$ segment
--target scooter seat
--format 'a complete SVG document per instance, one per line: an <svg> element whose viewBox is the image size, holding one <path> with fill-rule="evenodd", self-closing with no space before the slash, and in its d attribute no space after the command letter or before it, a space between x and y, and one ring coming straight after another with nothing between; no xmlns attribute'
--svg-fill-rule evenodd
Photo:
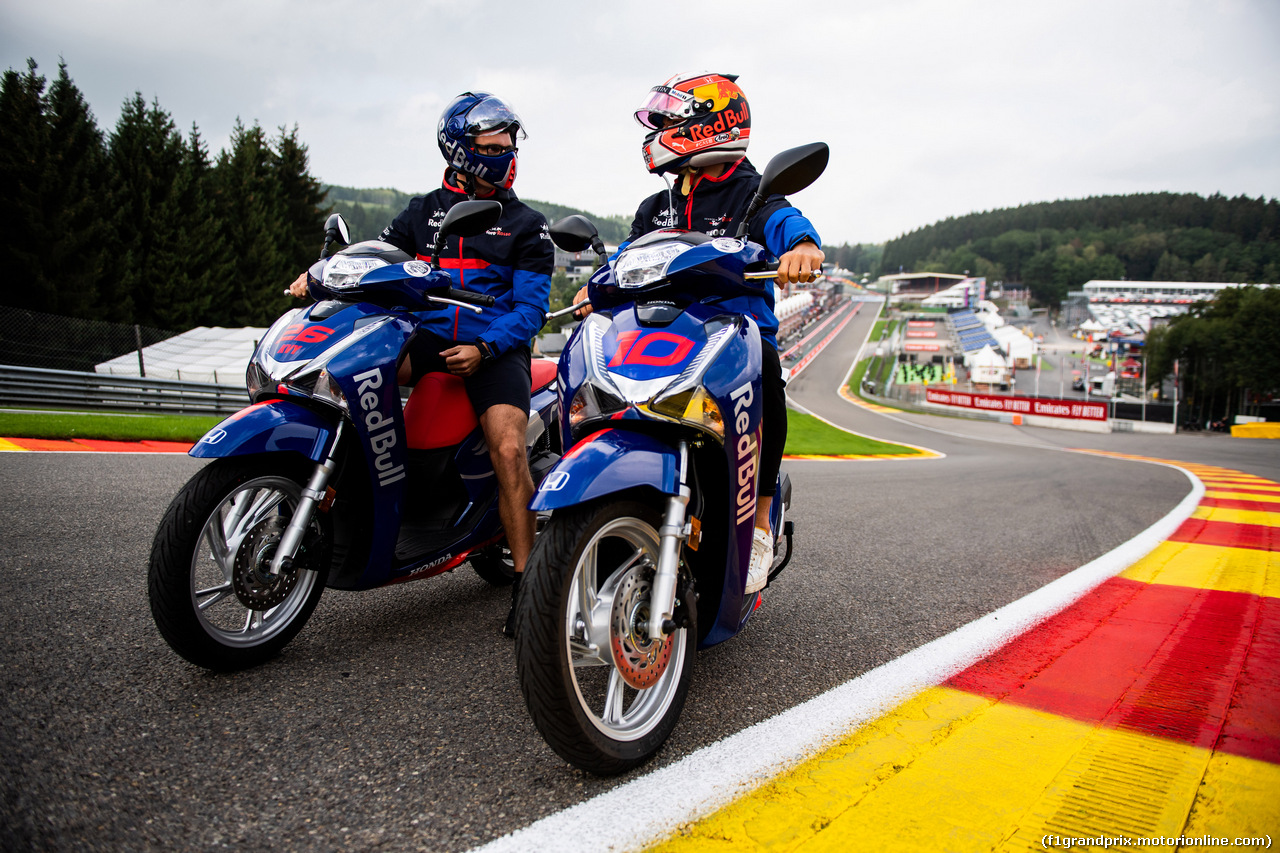
<svg viewBox="0 0 1280 853"><path fill-rule="evenodd" d="M422 450L453 446L461 443L479 424L461 378L448 373L430 372L423 375L412 391L404 410L406 435L409 448Z"/></svg>
<svg viewBox="0 0 1280 853"><path fill-rule="evenodd" d="M431 372L425 374L415 387L404 409L407 440L410 449L423 450L454 446L461 443L479 424L461 378L448 373ZM534 357L531 361L531 391L536 392L552 383L556 379L557 364L554 360Z"/></svg>
<svg viewBox="0 0 1280 853"><path fill-rule="evenodd" d="M531 391L536 392L549 385L555 380L558 367L557 362L551 359L543 358L531 358Z"/></svg>

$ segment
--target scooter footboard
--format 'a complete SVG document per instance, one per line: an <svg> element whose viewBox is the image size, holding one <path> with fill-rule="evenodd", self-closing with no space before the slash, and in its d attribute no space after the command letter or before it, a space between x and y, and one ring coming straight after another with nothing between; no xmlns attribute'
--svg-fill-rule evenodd
<svg viewBox="0 0 1280 853"><path fill-rule="evenodd" d="M199 458L219 458L267 452L294 451L316 462L324 461L334 436L334 425L311 410L284 400L274 400L249 406L221 422L190 449L189 455Z"/></svg>
<svg viewBox="0 0 1280 853"><path fill-rule="evenodd" d="M679 453L675 448L649 435L610 428L597 432L583 439L567 452L541 482L530 505L532 511L551 511L640 486L648 486L663 494L674 495L679 493Z"/></svg>

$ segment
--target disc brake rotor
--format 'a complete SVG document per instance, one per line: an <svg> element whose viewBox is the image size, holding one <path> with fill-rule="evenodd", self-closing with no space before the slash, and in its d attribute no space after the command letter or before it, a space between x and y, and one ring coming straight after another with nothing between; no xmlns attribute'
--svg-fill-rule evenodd
<svg viewBox="0 0 1280 853"><path fill-rule="evenodd" d="M281 570L279 574L271 574L271 563L287 524L283 517L276 516L258 525L243 540L236 554L233 572L233 585L236 596L243 605L252 610L267 610L283 602L295 586L303 562L301 550L291 566Z"/></svg>
<svg viewBox="0 0 1280 853"><path fill-rule="evenodd" d="M652 570L638 567L628 572L616 589L610 616L610 644L613 663L625 682L636 689L645 689L654 685L665 671L671 657L674 639L671 634L657 639L649 639L647 628L649 620L652 585L649 575Z"/></svg>

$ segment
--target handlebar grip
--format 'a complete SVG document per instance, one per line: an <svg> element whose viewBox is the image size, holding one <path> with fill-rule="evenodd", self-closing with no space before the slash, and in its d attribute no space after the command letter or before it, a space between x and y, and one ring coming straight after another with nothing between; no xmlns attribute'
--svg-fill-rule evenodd
<svg viewBox="0 0 1280 853"><path fill-rule="evenodd" d="M489 307L494 305L496 300L493 296L454 288L448 288L443 295L447 298L466 303L478 305L484 307Z"/></svg>

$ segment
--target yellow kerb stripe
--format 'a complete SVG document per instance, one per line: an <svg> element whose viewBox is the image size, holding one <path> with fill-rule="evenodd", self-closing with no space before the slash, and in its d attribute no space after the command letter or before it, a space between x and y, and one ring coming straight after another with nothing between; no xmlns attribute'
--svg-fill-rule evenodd
<svg viewBox="0 0 1280 853"><path fill-rule="evenodd" d="M1200 506L1192 514L1190 518L1216 522L1269 526L1280 526L1280 510L1275 512L1263 511L1241 510Z"/></svg>
<svg viewBox="0 0 1280 853"><path fill-rule="evenodd" d="M1273 493L1259 494L1250 492L1206 490L1204 497L1213 499L1242 500L1280 504L1280 488Z"/></svg>
<svg viewBox="0 0 1280 853"><path fill-rule="evenodd" d="M658 851L797 851L803 853L858 851L1040 849L1043 836L1177 836L1190 825L1199 833L1257 835L1280 826L1280 797L1265 797L1280 788L1280 767L1135 733L1107 729L941 687L927 690L837 745L651 849ZM1255 792L1241 802L1238 792Z"/></svg>
<svg viewBox="0 0 1280 853"><path fill-rule="evenodd" d="M1280 598L1280 553L1250 549L1165 541L1145 557L1120 574L1119 578L1146 583L1268 596Z"/></svg>

